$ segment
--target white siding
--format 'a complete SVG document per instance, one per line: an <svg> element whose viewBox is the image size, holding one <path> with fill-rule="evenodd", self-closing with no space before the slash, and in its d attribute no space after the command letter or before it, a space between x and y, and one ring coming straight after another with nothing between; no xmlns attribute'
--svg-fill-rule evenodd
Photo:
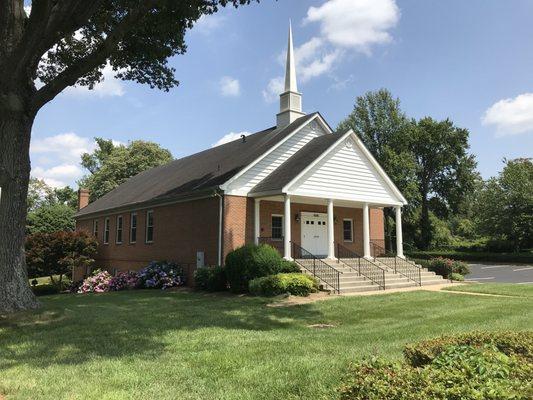
<svg viewBox="0 0 533 400"><path fill-rule="evenodd" d="M352 139L348 138L338 144L336 148L320 161L316 165L289 188L290 193L309 196L349 200L383 204L396 204L401 202L361 150ZM350 143L349 148L346 143Z"/></svg>
<svg viewBox="0 0 533 400"><path fill-rule="evenodd" d="M313 132L309 123L299 131L262 159L230 184L227 191L228 194L236 194L245 195L256 185L271 173L312 139L326 133L323 129L320 124L316 123L316 128Z"/></svg>

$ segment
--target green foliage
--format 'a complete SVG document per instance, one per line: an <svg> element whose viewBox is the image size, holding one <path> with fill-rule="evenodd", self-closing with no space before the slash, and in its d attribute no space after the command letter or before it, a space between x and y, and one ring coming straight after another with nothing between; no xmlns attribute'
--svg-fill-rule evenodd
<svg viewBox="0 0 533 400"><path fill-rule="evenodd" d="M27 221L27 230L28 234L45 233L51 233L61 231L73 231L75 228L75 222L74 217L75 211L68 205L56 203L57 204L43 205L28 214Z"/></svg>
<svg viewBox="0 0 533 400"><path fill-rule="evenodd" d="M297 263L283 259L281 261L279 273L301 273L301 269L298 265Z"/></svg>
<svg viewBox="0 0 533 400"><path fill-rule="evenodd" d="M95 138L98 146L91 154L86 153L82 155L82 166L90 171L90 175L84 177L79 183L80 187L84 187L90 191L90 200L94 201L123 183L128 179L148 169L168 163L173 159L171 153L167 150L162 148L156 143L138 140L128 143L128 145L114 145L111 140L107 140L100 138Z"/></svg>
<svg viewBox="0 0 533 400"><path fill-rule="evenodd" d="M57 284L61 284L62 278L64 274L69 274L73 267L84 266L89 266L94 262L93 258L96 253L98 243L94 237L88 233L80 231L75 232L36 233L27 237L25 249L26 249L26 261L28 268L28 274L30 278L34 277L49 276L52 284L56 284L54 275L60 275Z"/></svg>
<svg viewBox="0 0 533 400"><path fill-rule="evenodd" d="M427 260L432 258L439 257L451 258L464 261L478 261L501 262L533 263L533 252L511 253L500 253L488 252L472 251L440 250L433 250L431 251L406 251L406 255L412 258L423 260Z"/></svg>
<svg viewBox="0 0 533 400"><path fill-rule="evenodd" d="M280 272L282 259L278 252L272 247L265 244L259 245L246 245L231 252L227 255L225 264L227 277L232 291L238 293L242 293L248 291L248 285L249 281L256 278L274 274Z"/></svg>
<svg viewBox="0 0 533 400"><path fill-rule="evenodd" d="M195 282L195 287L200 290L203 290L213 292L217 292L227 290L228 285L225 268L220 266L210 268L212 267L206 267L198 268L195 272L194 278Z"/></svg>
<svg viewBox="0 0 533 400"><path fill-rule="evenodd" d="M526 336L531 345L532 332L485 333L468 334L457 337L442 338L412 346L407 346L404 352L406 359L405 363L400 362L390 363L377 359L361 362L354 365L340 390L342 400L411 400L419 399L438 400L445 399L468 400L527 400L533 393L530 377L533 372L531 360L533 349L521 346L517 349L515 341L517 335ZM420 351L424 356L419 357Z"/></svg>
<svg viewBox="0 0 533 400"><path fill-rule="evenodd" d="M531 159L518 159L505 162L505 167L498 177L488 180L481 191L477 203L478 211L476 215L479 229L493 240L508 244L515 251L533 247L533 163Z"/></svg>
<svg viewBox="0 0 533 400"><path fill-rule="evenodd" d="M298 296L307 296L311 293L318 292L318 283L316 279L308 275L300 273L278 273L280 274L266 276L254 279L249 282L249 290L251 294L262 296L274 296L287 293Z"/></svg>
<svg viewBox="0 0 533 400"><path fill-rule="evenodd" d="M463 275L459 273L453 272L450 276L449 278L453 281L457 281L461 282L465 280L464 275Z"/></svg>
<svg viewBox="0 0 533 400"><path fill-rule="evenodd" d="M33 292L36 296L41 296L59 294L61 290L60 289L60 285L50 283L48 284L33 286L31 288Z"/></svg>
<svg viewBox="0 0 533 400"><path fill-rule="evenodd" d="M424 268L425 267L439 275L440 275L448 279L450 271L454 277L454 280L465 280L453 274L458 274L462 277L470 273L469 265L463 262L441 257L437 257L430 260L424 264ZM456 277L460 279L455 279Z"/></svg>

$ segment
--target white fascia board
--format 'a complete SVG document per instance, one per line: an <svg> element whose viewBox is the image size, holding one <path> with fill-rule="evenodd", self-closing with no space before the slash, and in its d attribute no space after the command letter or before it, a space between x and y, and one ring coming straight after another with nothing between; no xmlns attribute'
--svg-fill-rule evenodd
<svg viewBox="0 0 533 400"><path fill-rule="evenodd" d="M356 143L363 153L370 161L373 166L374 166L380 175L393 192L400 200L402 205L407 205L408 203L407 201L400 191L393 182L377 161L372 154L366 147L362 141L352 130L351 132L354 139Z"/></svg>
<svg viewBox="0 0 533 400"><path fill-rule="evenodd" d="M352 129L351 129L344 134L324 152L310 164L299 174L283 187L282 192L289 194L298 194L290 191L290 188L303 176L322 160L325 157L336 148L340 141L344 140L348 137L352 138L363 153L370 161L372 165L397 197L400 201L391 205L406 205L407 201L370 152Z"/></svg>
<svg viewBox="0 0 533 400"><path fill-rule="evenodd" d="M295 191L289 191L285 193L282 193L291 196L296 196L300 198L306 198L320 200L330 200L344 202L352 202L360 204L368 203L374 207L386 207L401 206L404 204L401 202L389 202L385 203L381 200L372 201L372 199L363 199L355 197L347 196L326 196L312 193ZM295 202L300 202L305 204L305 201L297 201Z"/></svg>
<svg viewBox="0 0 533 400"><path fill-rule="evenodd" d="M231 184L232 183L269 154L284 143L301 130L311 122L317 118L322 126L327 132L332 133L331 129L329 127L322 118L318 112L316 115L304 124L297 129L295 129L292 133L288 135L281 141L260 156L249 164L235 175L223 184L219 186L221 190L226 191Z"/></svg>

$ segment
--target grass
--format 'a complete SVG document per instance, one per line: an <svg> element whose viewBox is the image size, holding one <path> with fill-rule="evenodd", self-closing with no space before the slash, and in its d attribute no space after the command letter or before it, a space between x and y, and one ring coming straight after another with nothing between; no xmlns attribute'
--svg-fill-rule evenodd
<svg viewBox="0 0 533 400"><path fill-rule="evenodd" d="M400 358L402 347L407 343L448 333L484 329L533 329L533 310L527 298L502 298L419 291L360 297L345 297L288 307L267 307L269 299L195 293L152 291L135 291L93 295L55 295L41 298L44 306L39 310L0 319L0 394L9 399L270 399L332 399L348 364L354 360L373 355ZM330 324L336 326L329 329L309 329L310 324Z"/></svg>
<svg viewBox="0 0 533 400"><path fill-rule="evenodd" d="M445 288L442 290L461 292L469 292L500 295L524 297L529 298L533 298L533 285L525 285L498 283L494 283L490 284L470 284Z"/></svg>

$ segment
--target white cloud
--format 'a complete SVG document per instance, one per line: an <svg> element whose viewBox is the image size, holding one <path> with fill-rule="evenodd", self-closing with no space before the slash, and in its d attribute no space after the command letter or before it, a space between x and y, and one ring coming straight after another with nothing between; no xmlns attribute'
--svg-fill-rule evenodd
<svg viewBox="0 0 533 400"><path fill-rule="evenodd" d="M396 26L400 17L400 11L394 0L330 0L318 7L310 7L304 20L304 25L309 25L315 23L319 25L319 34L295 48L295 56L297 72L299 82L303 83L326 74L332 75L333 70L347 52L360 52L370 57L373 46L392 42L392 37L389 31ZM278 84L280 78L273 78L263 92L263 96L267 102L273 102L284 88ZM278 58L281 64L285 65L286 49Z"/></svg>
<svg viewBox="0 0 533 400"><path fill-rule="evenodd" d="M262 91L263 97L266 102L271 103L279 99L279 95L283 92L284 88L284 77L280 76L270 80L266 88Z"/></svg>
<svg viewBox="0 0 533 400"><path fill-rule="evenodd" d="M95 144L93 140L78 135L72 132L69 132L31 141L30 151L32 155L39 155L43 161L44 159L53 160L59 160L68 163L78 163L82 154L86 152L90 152L95 149Z"/></svg>
<svg viewBox="0 0 533 400"><path fill-rule="evenodd" d="M119 97L125 95L124 82L115 78L115 72L109 62L102 70L103 80L97 84L95 86L91 91L85 86L73 86L69 87L63 91L64 95L75 97L84 97L95 96L99 98L117 96Z"/></svg>
<svg viewBox="0 0 533 400"><path fill-rule="evenodd" d="M53 187L63 187L83 176L83 171L78 165L70 164L62 164L48 168L44 168L39 166L32 168L31 175L36 178L42 179L49 185Z"/></svg>
<svg viewBox="0 0 533 400"><path fill-rule="evenodd" d="M241 134L242 135L248 136L250 133L246 131L242 131L244 132L232 132L225 135L210 147L215 147L241 138Z"/></svg>
<svg viewBox="0 0 533 400"><path fill-rule="evenodd" d="M497 102L487 109L482 118L483 125L492 125L496 127L497 136L513 135L528 132L533 134L533 93L525 93L513 98L503 99Z"/></svg>
<svg viewBox="0 0 533 400"><path fill-rule="evenodd" d="M239 80L228 76L226 76L221 78L219 83L220 87L220 91L223 96L230 97L238 97L240 94L240 84Z"/></svg>
<svg viewBox="0 0 533 400"><path fill-rule="evenodd" d="M209 35L214 31L222 27L227 18L225 15L215 14L207 15L203 14L200 18L194 25L192 32L197 32L204 35Z"/></svg>
<svg viewBox="0 0 533 400"><path fill-rule="evenodd" d="M388 30L395 27L400 17L400 11L394 0L331 0L318 7L309 7L305 23L316 22L320 24L320 30L323 37L336 47L352 48L370 55L371 46L390 42L392 38Z"/></svg>

